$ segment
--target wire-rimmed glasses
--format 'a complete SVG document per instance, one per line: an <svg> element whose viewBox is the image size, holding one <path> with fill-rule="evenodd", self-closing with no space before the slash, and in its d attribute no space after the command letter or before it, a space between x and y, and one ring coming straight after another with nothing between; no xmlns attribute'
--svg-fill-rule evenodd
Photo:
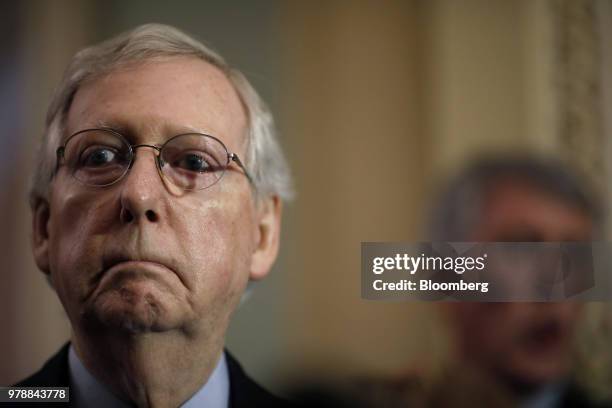
<svg viewBox="0 0 612 408"><path fill-rule="evenodd" d="M56 173L63 161L74 178L86 185L102 187L109 186L121 180L130 170L134 162L136 149L143 147L149 147L157 151L156 162L159 173L173 184L185 190L199 190L207 188L219 181L232 162L237 164L252 183L252 179L236 153L231 153L221 141L213 136L197 133L188 133L176 135L169 139L161 146L145 144L132 145L118 131L108 128L93 128L79 131L71 135L57 150L57 160Z"/></svg>

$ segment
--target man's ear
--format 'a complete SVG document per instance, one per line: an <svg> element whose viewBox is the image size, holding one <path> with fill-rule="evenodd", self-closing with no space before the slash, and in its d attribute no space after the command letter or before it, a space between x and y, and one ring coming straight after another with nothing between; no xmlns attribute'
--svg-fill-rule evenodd
<svg viewBox="0 0 612 408"><path fill-rule="evenodd" d="M273 264L278 254L281 224L282 206L282 202L278 196L269 196L271 197L262 198L256 204L256 217L257 227L256 236L257 240L251 260L250 280L256 280L263 279L267 275Z"/></svg>
<svg viewBox="0 0 612 408"><path fill-rule="evenodd" d="M34 258L37 265L40 270L47 275L50 273L49 262L49 249L48 251L49 241L48 228L50 216L50 211L48 202L43 199L38 199L32 209L32 245Z"/></svg>

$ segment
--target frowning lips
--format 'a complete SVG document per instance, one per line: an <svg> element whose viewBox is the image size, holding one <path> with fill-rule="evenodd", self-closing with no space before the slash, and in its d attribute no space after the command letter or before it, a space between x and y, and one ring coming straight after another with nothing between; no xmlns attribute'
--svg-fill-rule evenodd
<svg viewBox="0 0 612 408"><path fill-rule="evenodd" d="M109 272L120 269L124 266L133 269L137 269L145 271L148 270L154 273L174 273L182 283L186 286L185 280L181 273L181 270L174 261L160 254L149 253L145 254L122 250L124 251L112 251L104 255L102 261L102 269L92 279L92 283L96 284Z"/></svg>

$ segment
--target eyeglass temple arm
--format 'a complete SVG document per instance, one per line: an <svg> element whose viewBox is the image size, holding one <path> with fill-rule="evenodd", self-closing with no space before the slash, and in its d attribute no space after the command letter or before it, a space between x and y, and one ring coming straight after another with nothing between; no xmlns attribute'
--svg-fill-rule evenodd
<svg viewBox="0 0 612 408"><path fill-rule="evenodd" d="M243 171L245 175L251 184L254 184L253 180L246 168L236 153L230 153L229 156L231 161L233 161L238 164L238 165Z"/></svg>

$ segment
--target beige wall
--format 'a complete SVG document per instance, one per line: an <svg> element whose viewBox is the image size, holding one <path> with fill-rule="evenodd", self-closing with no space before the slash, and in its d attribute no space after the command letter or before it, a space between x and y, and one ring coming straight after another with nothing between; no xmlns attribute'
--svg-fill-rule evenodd
<svg viewBox="0 0 612 408"><path fill-rule="evenodd" d="M410 326L423 324L421 316L402 304L374 304L360 300L360 242L365 241L418 239L417 227L424 185L430 166L427 153L428 141L420 136L420 57L418 47L419 22L416 5L410 2L361 2L350 7L341 2L295 2L287 9L284 30L289 51L286 63L293 83L282 113L291 127L285 130L299 147L294 163L299 194L296 204L296 252L290 285L295 294L289 301L293 316L288 334L293 358L301 366L331 374L357 370L364 363L374 367L387 367L409 356L418 346L419 340Z"/></svg>

